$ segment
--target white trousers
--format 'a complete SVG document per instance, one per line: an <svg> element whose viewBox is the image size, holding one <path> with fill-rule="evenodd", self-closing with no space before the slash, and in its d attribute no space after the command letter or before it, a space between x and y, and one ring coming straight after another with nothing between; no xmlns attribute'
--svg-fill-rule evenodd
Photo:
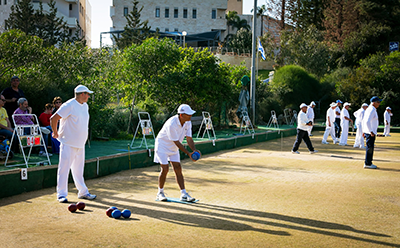
<svg viewBox="0 0 400 248"><path fill-rule="evenodd" d="M57 196L58 198L62 196L65 197L68 195L68 185L69 171L71 171L75 185L78 190L78 197L85 195L89 193L87 186L85 184L83 175L84 171L85 155L85 149L72 147L61 143L60 146L59 164L58 168L57 181Z"/></svg>
<svg viewBox="0 0 400 248"><path fill-rule="evenodd" d="M329 135L330 134L334 142L338 142L337 141L335 134L335 127L333 121L331 124L331 127L327 126L326 127L322 142L327 142L327 139Z"/></svg>
<svg viewBox="0 0 400 248"><path fill-rule="evenodd" d="M384 134L382 135L386 136L390 134L390 122L387 126L385 121Z"/></svg>
<svg viewBox="0 0 400 248"><path fill-rule="evenodd" d="M349 123L348 121L346 122L341 123L342 135L341 133L339 144L347 144L348 135Z"/></svg>
<svg viewBox="0 0 400 248"><path fill-rule="evenodd" d="M356 132L356 136L355 140L354 147L359 147L363 148L365 147L363 134L362 131L362 123L358 123L357 125L356 123L357 128Z"/></svg>

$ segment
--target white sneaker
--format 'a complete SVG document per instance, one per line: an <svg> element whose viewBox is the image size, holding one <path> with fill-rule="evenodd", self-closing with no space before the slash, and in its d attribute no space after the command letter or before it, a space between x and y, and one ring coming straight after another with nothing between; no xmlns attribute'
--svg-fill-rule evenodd
<svg viewBox="0 0 400 248"><path fill-rule="evenodd" d="M62 196L57 199L59 203L68 203L68 201L66 197Z"/></svg>
<svg viewBox="0 0 400 248"><path fill-rule="evenodd" d="M313 154L318 152L318 150L313 150L315 151L311 151L308 153Z"/></svg>
<svg viewBox="0 0 400 248"><path fill-rule="evenodd" d="M370 165L365 165L364 163L364 169L377 169L377 166L372 164Z"/></svg>
<svg viewBox="0 0 400 248"><path fill-rule="evenodd" d="M340 146L346 146L346 144L344 143L339 143Z"/></svg>
<svg viewBox="0 0 400 248"><path fill-rule="evenodd" d="M83 199L92 200L96 198L98 196L89 193L88 194L81 196L77 197L80 199Z"/></svg>
<svg viewBox="0 0 400 248"><path fill-rule="evenodd" d="M358 148L365 149L365 146L361 146Z"/></svg>
<svg viewBox="0 0 400 248"><path fill-rule="evenodd" d="M333 144L338 144L340 142L335 140L334 139Z"/></svg>
<svg viewBox="0 0 400 248"><path fill-rule="evenodd" d="M326 141L322 141L322 144L328 144L330 143Z"/></svg>
<svg viewBox="0 0 400 248"><path fill-rule="evenodd" d="M291 154L300 154L300 152L298 151L292 151L294 150L290 151L293 153Z"/></svg>
<svg viewBox="0 0 400 248"><path fill-rule="evenodd" d="M158 192L156 198L156 200L161 201L167 201L167 197L165 196L164 192Z"/></svg>
<svg viewBox="0 0 400 248"><path fill-rule="evenodd" d="M195 201L195 198L191 197L188 193L183 193L180 198L180 201L193 202Z"/></svg>

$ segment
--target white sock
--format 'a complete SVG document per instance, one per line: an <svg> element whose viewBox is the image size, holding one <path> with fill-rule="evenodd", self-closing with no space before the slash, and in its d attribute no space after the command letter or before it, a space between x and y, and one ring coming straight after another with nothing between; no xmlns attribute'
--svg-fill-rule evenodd
<svg viewBox="0 0 400 248"><path fill-rule="evenodd" d="M164 188L158 188L158 192L161 193L165 192L164 191Z"/></svg>
<svg viewBox="0 0 400 248"><path fill-rule="evenodd" d="M181 192L181 194L187 194L186 189L182 189Z"/></svg>

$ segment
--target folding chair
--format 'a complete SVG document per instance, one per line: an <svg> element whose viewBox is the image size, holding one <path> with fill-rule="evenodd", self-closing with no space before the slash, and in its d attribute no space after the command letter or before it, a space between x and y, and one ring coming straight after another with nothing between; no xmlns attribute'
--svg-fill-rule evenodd
<svg viewBox="0 0 400 248"><path fill-rule="evenodd" d="M208 139L215 140L216 140L216 137L212 122L210 113L208 112L203 111L202 114L203 118L197 135L197 138L199 138L200 133L202 129L204 123L204 129L202 137L203 139L205 134L207 131ZM212 131L212 135L210 139L210 131Z"/></svg>
<svg viewBox="0 0 400 248"><path fill-rule="evenodd" d="M41 129L38 124L26 125L20 125L15 123L15 117L20 116L29 116L34 118L35 123L39 123L36 114L13 114L12 118L14 125L14 131L10 143L11 145L14 139L18 139L20 149L24 159L25 164L16 164L7 166L8 159L10 154L10 150L8 151L7 156L5 162L5 167L13 167L22 165L26 165L26 169L28 166L33 146L34 147L43 146L47 157L47 161L50 166L52 161L50 161L45 142L43 138ZM27 157L25 153L24 148L29 148L29 152ZM47 162L45 161L39 161L42 162Z"/></svg>
<svg viewBox="0 0 400 248"><path fill-rule="evenodd" d="M147 150L149 149L148 146L146 138L146 136L153 136L153 137L155 141L154 129L151 120L150 114L147 112L140 112L139 111L138 116L139 121L133 138L130 146L132 150L133 149L141 148L144 142ZM141 127L143 137L139 146L135 147L133 147L134 141L135 143L135 138L138 132L140 126L140 129ZM149 151L149 155L151 156L151 154Z"/></svg>

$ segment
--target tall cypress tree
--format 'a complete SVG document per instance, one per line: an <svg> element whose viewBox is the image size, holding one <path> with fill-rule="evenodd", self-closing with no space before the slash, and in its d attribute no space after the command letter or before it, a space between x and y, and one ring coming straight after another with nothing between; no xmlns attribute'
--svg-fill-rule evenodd
<svg viewBox="0 0 400 248"><path fill-rule="evenodd" d="M143 10L143 6L140 8L137 6L139 2L136 0L132 1L133 5L133 10L126 16L127 24L124 28L124 32L122 33L120 38L117 38L114 34L113 37L119 49L123 49L132 45L133 44L141 44L143 40L151 36L149 32L151 27L148 24L148 20L141 22L141 11Z"/></svg>
<svg viewBox="0 0 400 248"><path fill-rule="evenodd" d="M36 35L36 22L37 22L34 9L32 4L30 0L20 0L16 5L12 5L11 8L11 12L9 18L5 21L5 25L6 29L18 29L29 35Z"/></svg>

